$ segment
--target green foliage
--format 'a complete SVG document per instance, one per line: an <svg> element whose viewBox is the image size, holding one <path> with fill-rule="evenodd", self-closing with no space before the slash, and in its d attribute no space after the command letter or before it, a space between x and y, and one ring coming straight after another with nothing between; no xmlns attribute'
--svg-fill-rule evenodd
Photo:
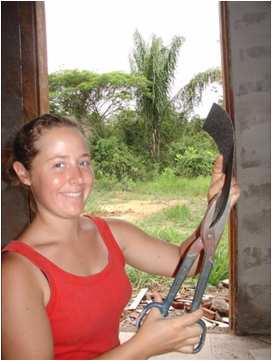
<svg viewBox="0 0 272 361"><path fill-rule="evenodd" d="M211 144L200 131L201 120L189 119L195 106L199 105L204 89L212 84L221 82L221 72L218 68L210 69L195 75L185 87L181 88L175 96L171 98L172 86L175 76L175 72L180 51L185 39L180 36L174 36L170 44L166 47L160 37L153 35L150 43L146 42L137 30L134 34L134 48L130 57L131 69L131 74L116 71L102 74L89 71L76 69L59 71L49 75L49 112L76 117L80 121L88 133L92 133L93 138L97 141L101 138L115 137L127 147L130 154L134 153L147 163L153 163L149 168L149 172L161 171L166 167L171 167L179 174L190 176L194 175L207 174L205 160L208 161ZM205 157L197 160L196 154L202 152L204 149ZM185 151L185 147L194 147L191 149ZM197 168L197 161L201 163Z"/></svg>
<svg viewBox="0 0 272 361"><path fill-rule="evenodd" d="M169 222L175 222L176 225L179 226L185 225L191 218L191 213L189 208L185 205L177 205L177 206L166 208L160 211L155 213L149 217L141 223L141 222L137 223L143 228L147 226L150 227L148 228L152 227L152 232L153 236L155 231L157 237L158 235L155 228L159 227L158 230L162 230L161 224L162 225L163 223L165 227L168 223Z"/></svg>
<svg viewBox="0 0 272 361"><path fill-rule="evenodd" d="M187 147L183 154L176 154L175 162L176 161L175 171L177 175L181 175L187 177L193 177L201 175L204 176L211 174L212 168L212 163L214 159L214 154L210 151L205 149L201 151L193 146Z"/></svg>
<svg viewBox="0 0 272 361"><path fill-rule="evenodd" d="M212 68L197 74L190 80L188 84L181 88L175 96L173 100L177 109L184 112L188 114L192 112L194 108L200 104L204 90L210 85L215 83L220 84L222 81L222 76L220 68Z"/></svg>
<svg viewBox="0 0 272 361"><path fill-rule="evenodd" d="M227 233L227 229L226 229L219 243L218 247L216 251L214 265L209 279L209 283L213 285L218 285L219 282L227 278L228 278L229 261L228 252L228 244Z"/></svg>
<svg viewBox="0 0 272 361"><path fill-rule="evenodd" d="M139 114L138 112L130 110L125 110L116 115L112 120L112 134L117 137L120 141L125 143L133 152L137 154L141 154L141 157L148 161L148 144L144 126L143 118Z"/></svg>
<svg viewBox="0 0 272 361"><path fill-rule="evenodd" d="M144 195L153 195L157 197L161 197L178 196L176 197L185 196L198 196L202 194L208 190L209 182L209 177L205 177L201 176L194 178L190 179L176 176L173 170L168 167L163 173L151 180L148 180L144 182L138 181L136 183L136 189Z"/></svg>
<svg viewBox="0 0 272 361"><path fill-rule="evenodd" d="M135 74L128 74L121 72L114 72L99 74L87 71L75 70L65 70L53 73L49 75L49 103L50 111L61 114L73 115L79 119L85 118L91 122L90 126L95 127L95 122L99 123L99 129L101 133L101 124L113 114L117 114L120 110L129 108L132 102L135 98L135 92L140 89L143 94L147 94L147 89L148 81L142 76ZM94 124L90 120L95 120Z"/></svg>
<svg viewBox="0 0 272 361"><path fill-rule="evenodd" d="M144 174L144 165L142 160L138 157L132 154L132 153L125 144L121 142L115 137L111 137L109 138L103 138L99 139L92 147L92 151L91 151L94 163L95 174L99 178L105 177L110 177L124 182L130 180L141 179Z"/></svg>
<svg viewBox="0 0 272 361"><path fill-rule="evenodd" d="M203 120L196 118L187 123L183 123L178 141L170 143L168 147L166 162L173 170L176 175L187 177L205 176L211 174L212 169L212 165L217 153L217 148L212 138L207 133L202 130Z"/></svg>
<svg viewBox="0 0 272 361"><path fill-rule="evenodd" d="M138 91L136 94L137 98L137 108L144 117L145 127L148 134L149 148L151 156L153 160L159 160L160 156L161 134L161 129L162 125L168 117L171 111L170 102L170 91L177 63L179 51L184 39L175 35L169 47L164 46L162 39L154 35L150 44L146 43L139 32L137 30L134 34L134 49L130 59L132 72L146 77L149 82L149 93L148 95Z"/></svg>

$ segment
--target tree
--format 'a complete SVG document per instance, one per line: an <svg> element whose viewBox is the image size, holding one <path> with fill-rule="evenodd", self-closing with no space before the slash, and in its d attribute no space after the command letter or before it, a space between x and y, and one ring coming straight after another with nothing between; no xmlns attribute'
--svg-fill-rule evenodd
<svg viewBox="0 0 272 361"><path fill-rule="evenodd" d="M197 74L189 81L189 83L179 90L176 95L172 99L172 101L175 105L176 109L184 113L188 114L192 112L194 108L200 104L204 90L209 86L214 83L222 83L222 76L220 68L212 68Z"/></svg>
<svg viewBox="0 0 272 361"><path fill-rule="evenodd" d="M63 70L49 75L49 97L50 111L57 113L73 115L80 120L88 119L92 124L99 132L103 132L104 123L114 112L115 114L124 109L128 109L132 104L135 98L135 91L138 90L145 94L147 93L147 80L142 76L134 74L128 74L120 72L114 72L99 74L90 71L70 70Z"/></svg>
<svg viewBox="0 0 272 361"><path fill-rule="evenodd" d="M162 127L170 118L174 119L178 117L182 119L188 119L194 108L200 104L204 90L210 85L215 82L220 83L222 78L220 68L209 69L194 76L189 83L180 89L174 97L170 98L170 92L176 69L179 52L185 38L175 36L168 48L164 46L161 38L153 36L150 44L146 43L137 30L134 35L134 49L130 60L132 73L144 75L149 81L149 90L148 94L142 94L136 91L138 109L144 116L147 135L149 139L151 156L155 161L160 159Z"/></svg>
<svg viewBox="0 0 272 361"><path fill-rule="evenodd" d="M130 61L132 74L138 74L146 77L149 82L148 87L148 93L136 92L138 109L142 114L144 118L150 144L150 152L153 160L159 161L160 157L161 135L161 128L163 123L168 117L171 111L170 100L170 91L177 63L179 51L184 39L175 35L169 47L164 46L162 39L153 35L150 45L146 43L138 31L134 32L134 49Z"/></svg>

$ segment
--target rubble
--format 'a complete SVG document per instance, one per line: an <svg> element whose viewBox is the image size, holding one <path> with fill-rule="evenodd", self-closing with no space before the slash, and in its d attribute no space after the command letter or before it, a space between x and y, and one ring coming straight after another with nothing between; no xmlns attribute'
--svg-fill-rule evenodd
<svg viewBox="0 0 272 361"><path fill-rule="evenodd" d="M212 300L211 309L212 310L217 311L220 315L224 316L228 316L229 312L229 305L225 298L221 296L217 296Z"/></svg>
<svg viewBox="0 0 272 361"><path fill-rule="evenodd" d="M202 300L201 306L204 314L203 319L206 325L209 330L215 330L226 329L229 325L229 300L228 289L229 285L228 280L225 280L220 283L219 287L208 287ZM130 304L123 313L121 320L121 325L120 327L121 331L136 331L136 320L146 305L153 301L153 291L146 288L138 290L134 290L132 300ZM195 290L195 288L186 286L181 289L176 296L172 305L170 308L168 317L173 317L182 315L185 312L190 310ZM164 299L168 293L168 289L164 290L158 290Z"/></svg>
<svg viewBox="0 0 272 361"><path fill-rule="evenodd" d="M141 301L147 292L148 290L148 288L142 288L135 299L133 301L127 308L129 310L135 310L138 306Z"/></svg>

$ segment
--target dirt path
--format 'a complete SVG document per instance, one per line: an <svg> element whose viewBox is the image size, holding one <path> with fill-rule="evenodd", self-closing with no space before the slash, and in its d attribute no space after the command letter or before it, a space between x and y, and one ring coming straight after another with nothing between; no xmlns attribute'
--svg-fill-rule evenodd
<svg viewBox="0 0 272 361"><path fill-rule="evenodd" d="M130 200L123 203L117 203L113 205L107 205L103 206L103 212L99 213L99 216L112 217L123 219L129 221L134 221L138 220L143 219L148 216L161 210L169 207L173 207L181 204L181 200L155 201L134 200Z"/></svg>

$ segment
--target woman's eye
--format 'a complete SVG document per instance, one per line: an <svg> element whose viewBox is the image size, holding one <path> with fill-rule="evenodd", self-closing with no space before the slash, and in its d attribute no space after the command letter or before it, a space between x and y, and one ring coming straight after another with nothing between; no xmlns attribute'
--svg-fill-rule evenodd
<svg viewBox="0 0 272 361"><path fill-rule="evenodd" d="M60 169L65 167L63 166L65 165L64 162L58 162L54 164L54 168Z"/></svg>
<svg viewBox="0 0 272 361"><path fill-rule="evenodd" d="M83 167L89 167L90 165L90 161L88 160L84 160L80 161L80 166Z"/></svg>

